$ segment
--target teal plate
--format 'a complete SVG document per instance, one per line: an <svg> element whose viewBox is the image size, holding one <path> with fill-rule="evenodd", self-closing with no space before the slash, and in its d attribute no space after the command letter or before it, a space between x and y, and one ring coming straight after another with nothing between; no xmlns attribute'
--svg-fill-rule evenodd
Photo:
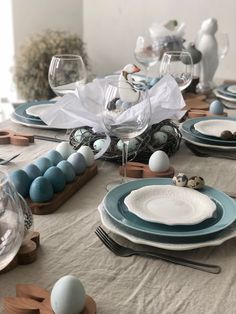
<svg viewBox="0 0 236 314"><path fill-rule="evenodd" d="M213 144L228 146L235 146L236 144L236 140L232 140L228 141L212 136L210 136L204 135L199 132L196 129L195 131L194 125L199 122L205 120L236 120L235 118L231 118L211 117L199 117L201 118L197 118L189 119L182 123L181 128L187 133L194 137L198 138L206 143Z"/></svg>
<svg viewBox="0 0 236 314"><path fill-rule="evenodd" d="M13 114L13 117L18 120L25 123L31 123L37 125L47 125L38 117L32 116L27 114L26 111L29 107L45 104L53 104L56 102L54 101L50 101L47 100L43 101L36 101L24 103L16 107L16 108Z"/></svg>
<svg viewBox="0 0 236 314"><path fill-rule="evenodd" d="M227 89L229 88L227 87L234 86L236 85L235 83L233 84L224 84L217 87L216 89L220 94L231 97L235 99L236 97L236 93L231 92Z"/></svg>
<svg viewBox="0 0 236 314"><path fill-rule="evenodd" d="M166 178L153 178L151 179L142 179L133 181L120 185L109 192L104 199L104 207L106 212L113 221L124 227L133 234L139 234L148 238L155 237L159 238L163 241L170 242L191 242L208 239L231 225L236 220L236 205L235 201L224 193L207 186L201 191L203 194L207 195L215 202L217 207L214 216L205 220L206 221L193 225L186 225L170 226L162 224L148 222L139 218L130 212L124 202L125 197L132 191L148 185L173 185L172 179Z"/></svg>

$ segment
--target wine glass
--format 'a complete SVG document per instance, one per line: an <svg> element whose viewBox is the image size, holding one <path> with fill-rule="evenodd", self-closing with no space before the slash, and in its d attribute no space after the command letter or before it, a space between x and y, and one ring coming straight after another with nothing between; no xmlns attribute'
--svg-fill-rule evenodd
<svg viewBox="0 0 236 314"><path fill-rule="evenodd" d="M157 62L160 55L160 52L156 49L152 39L149 35L144 35L142 36L138 36L137 40L136 41L136 45L134 51L134 55L138 63L140 63L145 69L147 75L149 71L151 66L153 66Z"/></svg>
<svg viewBox="0 0 236 314"><path fill-rule="evenodd" d="M161 61L160 70L160 75L161 77L165 75L166 74L170 74L176 81L181 91L188 87L190 84L192 80L193 72L193 65L192 58L189 52L185 51L167 51L169 52L165 52Z"/></svg>
<svg viewBox="0 0 236 314"><path fill-rule="evenodd" d="M2 172L0 172L0 270L4 269L13 259L17 253L22 243L24 235L24 214L22 209L22 205L18 194L15 188L8 177Z"/></svg>
<svg viewBox="0 0 236 314"><path fill-rule="evenodd" d="M129 141L143 133L148 127L151 115L150 99L149 98L148 89L145 83L140 82L136 85L126 81L123 81L118 77L106 81L104 102L102 110L102 116L104 125L109 134L117 137L122 140L123 144L122 157L122 164L124 171L124 175L121 181L112 183L107 186L107 191L120 184L126 182L127 178L126 166L127 162L128 150Z"/></svg>
<svg viewBox="0 0 236 314"><path fill-rule="evenodd" d="M49 84L51 88L57 96L62 96L68 93L75 93L77 96L79 86L86 83L87 75L85 65L83 60L81 56L77 55L69 54L64 54L60 55L56 55L52 57L49 68L48 76Z"/></svg>

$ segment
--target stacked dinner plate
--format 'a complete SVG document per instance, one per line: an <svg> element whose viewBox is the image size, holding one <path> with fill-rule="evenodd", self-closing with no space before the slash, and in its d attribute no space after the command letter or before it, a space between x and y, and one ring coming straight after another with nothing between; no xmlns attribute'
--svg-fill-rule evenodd
<svg viewBox="0 0 236 314"><path fill-rule="evenodd" d="M16 123L27 126L37 128L50 128L39 118L39 114L40 114L45 110L46 110L56 102L54 101L49 101L45 100L47 101L36 101L24 103L20 105L18 105L13 113L12 112L11 120Z"/></svg>
<svg viewBox="0 0 236 314"><path fill-rule="evenodd" d="M214 91L214 92L217 97L221 99L221 100L227 108L232 109L236 109L236 83L227 83L229 84L224 84L217 87Z"/></svg>
<svg viewBox="0 0 236 314"><path fill-rule="evenodd" d="M107 194L99 208L101 219L104 226L113 232L126 238L133 242L171 250L185 250L214 245L219 245L228 239L236 236L236 226L234 223L236 216L236 203L232 199L222 192L207 186L202 189L201 192L184 187L178 187L173 184L172 179L166 178L153 178L133 181L118 186Z"/></svg>
<svg viewBox="0 0 236 314"><path fill-rule="evenodd" d="M183 139L190 143L204 148L232 152L236 151L236 138L229 140L224 139L221 137L221 133L226 130L232 131L232 133L236 132L236 118L230 117L201 117L199 118L189 119L184 122L180 125L180 130L183 136Z"/></svg>

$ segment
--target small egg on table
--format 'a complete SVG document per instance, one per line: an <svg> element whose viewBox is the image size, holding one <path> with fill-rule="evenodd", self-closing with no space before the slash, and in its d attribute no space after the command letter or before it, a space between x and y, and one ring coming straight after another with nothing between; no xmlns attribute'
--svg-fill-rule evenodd
<svg viewBox="0 0 236 314"><path fill-rule="evenodd" d="M75 152L75 151L71 145L67 142L62 142L60 143L56 146L56 150L62 155L63 159L65 159L66 160L71 154Z"/></svg>
<svg viewBox="0 0 236 314"><path fill-rule="evenodd" d="M177 186L183 187L186 186L188 181L188 177L183 173L179 173L178 175L174 176L172 180L173 180L173 183Z"/></svg>
<svg viewBox="0 0 236 314"><path fill-rule="evenodd" d="M44 174L46 170L52 166L53 166L52 161L45 157L40 157L42 158L37 159L34 163L40 170L42 174Z"/></svg>
<svg viewBox="0 0 236 314"><path fill-rule="evenodd" d="M49 168L48 168L44 174L43 176L48 179L48 181L52 184L54 192L60 192L65 188L66 182L65 176L61 169L59 167L53 166Z"/></svg>
<svg viewBox="0 0 236 314"><path fill-rule="evenodd" d="M167 171L170 167L169 157L168 156L164 151L158 150L159 151L155 151L150 157L149 162L149 167L151 171L156 172L163 172Z"/></svg>
<svg viewBox="0 0 236 314"><path fill-rule="evenodd" d="M79 142L83 140L85 138L87 138L91 136L91 134L88 130L84 128L79 128L81 129L76 130L74 134L74 137L77 142Z"/></svg>
<svg viewBox="0 0 236 314"><path fill-rule="evenodd" d="M59 279L52 288L50 300L52 309L55 314L77 314L81 313L85 306L85 298L86 296L84 287L80 280L74 276L68 275Z"/></svg>
<svg viewBox="0 0 236 314"><path fill-rule="evenodd" d="M91 148L88 146L83 145L83 146L80 147L77 152L83 155L86 162L87 167L89 167L93 165L94 163L94 154Z"/></svg>
<svg viewBox="0 0 236 314"><path fill-rule="evenodd" d="M224 106L219 100L215 100L212 102L211 103L209 107L209 112L216 115L222 115L224 112Z"/></svg>
<svg viewBox="0 0 236 314"><path fill-rule="evenodd" d="M166 143L168 139L168 135L164 132L160 131L158 131L154 133L152 137L152 141L154 145L161 145Z"/></svg>
<svg viewBox="0 0 236 314"><path fill-rule="evenodd" d="M31 182L32 182L30 178L27 173L23 170L21 169L17 169L19 170L16 170L11 173L10 174L10 178L18 193L25 197L28 195Z"/></svg>
<svg viewBox="0 0 236 314"><path fill-rule="evenodd" d="M64 174L66 181L66 183L70 183L74 181L75 177L76 176L75 171L71 163L66 160L63 160L61 161L57 164L57 166L60 170L61 169Z"/></svg>
<svg viewBox="0 0 236 314"><path fill-rule="evenodd" d="M102 149L105 144L106 140L104 139L97 139L93 144L93 146L94 150L98 152L99 151Z"/></svg>
<svg viewBox="0 0 236 314"><path fill-rule="evenodd" d="M87 165L85 159L83 155L77 152L70 155L67 160L71 163L75 171L76 175L80 175L84 173L87 167Z"/></svg>
<svg viewBox="0 0 236 314"><path fill-rule="evenodd" d="M175 130L172 126L168 125L163 125L160 129L161 132L169 133L175 135L176 134Z"/></svg>
<svg viewBox="0 0 236 314"><path fill-rule="evenodd" d="M128 146L128 150L129 152L134 151L136 150L139 144L139 141L136 139L134 138L130 140ZM123 149L123 142L124 141L120 140L116 143L118 144L116 145L118 150L122 151Z"/></svg>
<svg viewBox="0 0 236 314"><path fill-rule="evenodd" d="M51 152L50 150L46 156L52 163L55 166L61 161L64 159L62 155L56 150L51 150Z"/></svg>
<svg viewBox="0 0 236 314"><path fill-rule="evenodd" d="M28 175L31 180L31 182L37 177L42 175L42 173L40 169L34 164L31 164L27 165L24 169L24 170Z"/></svg>
<svg viewBox="0 0 236 314"><path fill-rule="evenodd" d="M42 176L38 177L32 182L29 193L30 197L33 202L40 202L38 203L47 202L49 201L53 198L54 194L54 193L52 185L48 179Z"/></svg>
<svg viewBox="0 0 236 314"><path fill-rule="evenodd" d="M198 190L203 188L205 184L204 179L202 177L198 176L193 176L189 178L188 181L187 185L190 189L191 188Z"/></svg>

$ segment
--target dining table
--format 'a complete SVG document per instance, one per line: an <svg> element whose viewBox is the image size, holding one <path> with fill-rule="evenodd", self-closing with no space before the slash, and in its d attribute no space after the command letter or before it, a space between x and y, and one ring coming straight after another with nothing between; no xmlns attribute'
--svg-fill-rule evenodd
<svg viewBox="0 0 236 314"><path fill-rule="evenodd" d="M0 274L0 311L4 314L3 298L7 296L15 296L15 289L17 284L35 284L50 291L58 279L66 275L74 275L83 283L86 293L93 298L96 304L98 314L141 314L148 313L175 314L179 313L194 314L229 314L236 313L236 238L226 241L220 245L184 250L175 251L158 248L151 248L157 252L167 253L175 256L205 263L220 265L223 270L218 274L207 273L198 270L171 263L155 258L136 256L124 257L118 256L108 250L95 233L96 228L102 224L98 208L107 193L106 188L107 184L113 180L119 178L118 164L102 160L96 161L99 172L54 212L46 215L34 215L34 230L40 232L40 243L36 261L27 265L20 265L5 273ZM182 140L178 151L170 157L170 163L176 174L183 173L190 177L195 175L203 177L206 184L225 193L231 197L236 199L236 163L233 159L197 156L188 148ZM9 173L14 170L23 168L56 147L58 142L37 139L28 146L18 146L10 144L0 144L0 157L9 157L14 154L21 153L18 157L6 165L0 165L0 170ZM33 135L41 135L64 139L66 130L33 128L17 124L8 119L0 123L0 129L10 129L20 133L27 133ZM114 240L131 248L142 249L143 245L134 243L104 228ZM228 110L229 115L234 115L236 110Z"/></svg>

